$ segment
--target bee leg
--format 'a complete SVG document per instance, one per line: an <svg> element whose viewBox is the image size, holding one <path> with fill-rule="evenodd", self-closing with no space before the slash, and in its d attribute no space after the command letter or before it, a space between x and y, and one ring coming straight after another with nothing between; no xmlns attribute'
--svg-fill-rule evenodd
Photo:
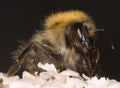
<svg viewBox="0 0 120 88"><path fill-rule="evenodd" d="M21 64L16 63L14 64L13 64L10 68L7 73L7 76L11 76L17 73L21 68Z"/></svg>

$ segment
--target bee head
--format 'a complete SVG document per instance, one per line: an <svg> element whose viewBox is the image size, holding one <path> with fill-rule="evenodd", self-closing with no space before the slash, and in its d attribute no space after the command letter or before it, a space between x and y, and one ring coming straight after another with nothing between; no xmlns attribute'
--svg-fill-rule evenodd
<svg viewBox="0 0 120 88"><path fill-rule="evenodd" d="M74 48L76 52L80 55L80 62L82 67L82 71L79 72L83 72L90 76L92 76L96 75L96 72L95 72L97 68L94 68L97 66L94 66L98 63L97 59L98 61L98 52L95 46L95 37L94 33L93 35L89 34L92 32L89 32L94 30L90 30L86 24L79 22L75 22L77 23L73 23L67 26L65 31L65 35L66 47L68 48L72 48L70 49Z"/></svg>

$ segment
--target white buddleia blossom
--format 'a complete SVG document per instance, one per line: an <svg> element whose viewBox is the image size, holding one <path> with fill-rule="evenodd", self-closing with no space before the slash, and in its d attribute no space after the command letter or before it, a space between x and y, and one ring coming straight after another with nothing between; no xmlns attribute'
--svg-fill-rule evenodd
<svg viewBox="0 0 120 88"><path fill-rule="evenodd" d="M61 72L57 72L57 71L54 65L52 64L47 64L47 63L44 65L40 63L39 64L38 66L41 68L41 67L45 69L47 71L45 72L41 72L41 73L37 75L33 75L30 73L26 71L23 72L22 77L23 78L19 78L19 76L15 75L17 76L13 76L7 77L7 75L6 74L1 72L0 75L0 88L120 88L120 82L119 82L114 79L112 79L112 80L108 78L102 77L99 79L96 77L90 78L84 75L83 77L85 77L86 81L76 72L69 69L65 70Z"/></svg>

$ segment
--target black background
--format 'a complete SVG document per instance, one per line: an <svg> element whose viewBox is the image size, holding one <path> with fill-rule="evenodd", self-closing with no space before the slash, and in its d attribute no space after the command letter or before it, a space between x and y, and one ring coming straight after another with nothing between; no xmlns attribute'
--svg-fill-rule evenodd
<svg viewBox="0 0 120 88"><path fill-rule="evenodd" d="M119 16L120 18L119 10L119 6L117 1L103 0L43 0L35 1L29 0L28 2L24 0L25 1L17 1L19 0L14 1L8 0L10 1L4 1L0 2L0 72L6 72L12 62L11 57L11 52L17 49L17 48L19 44L18 40L24 40L24 41L29 39L35 31L37 29L41 27L40 23L42 23L44 18L48 15L53 12L60 11L75 9L82 10L90 14L95 21L97 25L97 28L101 28L105 29L107 35L108 35L115 47L115 50L111 50L111 48L110 44L103 34L104 33L99 33L98 44L97 42L99 50L100 48L101 58L100 62L101 66L103 75L104 76L111 78L114 78L120 81L120 21Z"/></svg>

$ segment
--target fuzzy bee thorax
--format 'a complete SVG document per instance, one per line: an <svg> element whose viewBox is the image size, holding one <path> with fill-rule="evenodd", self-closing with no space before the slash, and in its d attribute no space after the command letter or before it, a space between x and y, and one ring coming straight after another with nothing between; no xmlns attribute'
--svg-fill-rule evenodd
<svg viewBox="0 0 120 88"><path fill-rule="evenodd" d="M44 26L46 27L46 29L52 28L53 26L53 28L56 27L59 29L59 27L61 27L67 25L71 23L80 22L86 22L84 21L88 22L86 21L91 21L91 18L83 12L81 11L74 10L72 11L59 12L51 15L46 18Z"/></svg>

